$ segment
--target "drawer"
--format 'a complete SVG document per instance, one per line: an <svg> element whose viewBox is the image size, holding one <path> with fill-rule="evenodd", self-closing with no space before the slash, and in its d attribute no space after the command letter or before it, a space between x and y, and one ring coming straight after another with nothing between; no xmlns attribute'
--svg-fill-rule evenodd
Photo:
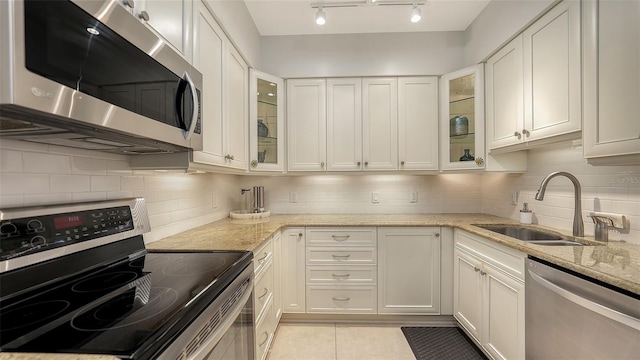
<svg viewBox="0 0 640 360"><path fill-rule="evenodd" d="M377 240L377 232L375 227L315 227L309 228L306 228L306 244L312 246L376 246Z"/></svg>
<svg viewBox="0 0 640 360"><path fill-rule="evenodd" d="M256 315L256 319L260 319L264 314L266 307L267 302L273 297L273 261L269 261L265 266L263 271L259 274L255 281L254 290L254 310Z"/></svg>
<svg viewBox="0 0 640 360"><path fill-rule="evenodd" d="M306 252L306 264L311 265L341 264L345 265L352 264L375 265L377 260L377 251L375 247L355 247L351 248L345 247L338 248L326 247L307 247Z"/></svg>
<svg viewBox="0 0 640 360"><path fill-rule="evenodd" d="M273 251L274 251L272 239L269 239L256 250L254 252L254 257L253 261L254 265L254 272L258 277L258 273L259 274L270 259L273 258Z"/></svg>
<svg viewBox="0 0 640 360"><path fill-rule="evenodd" d="M307 299L307 313L376 313L377 306L376 303L376 286L341 286L307 285L306 293Z"/></svg>
<svg viewBox="0 0 640 360"><path fill-rule="evenodd" d="M265 360L269 348L274 338L276 326L275 319L273 315L273 301L268 301L265 315L255 324L255 341L254 339L256 360Z"/></svg>
<svg viewBox="0 0 640 360"><path fill-rule="evenodd" d="M355 283L360 284L370 284L372 285L376 283L377 270L377 266L348 266L335 265L331 266L307 266L306 271L306 283L325 284L351 284Z"/></svg>
<svg viewBox="0 0 640 360"><path fill-rule="evenodd" d="M524 281L524 264L525 254L517 250L509 248L505 246L464 231L456 229L455 234L455 247L475 256L501 270L523 281Z"/></svg>

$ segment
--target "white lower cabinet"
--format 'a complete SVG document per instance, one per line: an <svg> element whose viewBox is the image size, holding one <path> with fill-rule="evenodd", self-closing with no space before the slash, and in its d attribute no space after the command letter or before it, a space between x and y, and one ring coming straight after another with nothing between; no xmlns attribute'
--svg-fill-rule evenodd
<svg viewBox="0 0 640 360"><path fill-rule="evenodd" d="M411 314L415 315L430 314L440 314L440 266L441 262L440 239L440 228L421 228L386 227L378 229L378 314Z"/></svg>
<svg viewBox="0 0 640 360"><path fill-rule="evenodd" d="M265 360L267 351L275 335L277 323L274 313L274 267L273 238L266 241L259 249L254 252L254 292L253 297L255 333L255 358L258 360Z"/></svg>
<svg viewBox="0 0 640 360"><path fill-rule="evenodd" d="M525 332L524 262L525 254L488 241L460 230L455 231L454 268L454 316L467 333L494 359L525 359Z"/></svg>
<svg viewBox="0 0 640 360"><path fill-rule="evenodd" d="M282 313L303 313L306 311L305 296L305 228L289 228L282 233L282 260L281 264L282 274Z"/></svg>

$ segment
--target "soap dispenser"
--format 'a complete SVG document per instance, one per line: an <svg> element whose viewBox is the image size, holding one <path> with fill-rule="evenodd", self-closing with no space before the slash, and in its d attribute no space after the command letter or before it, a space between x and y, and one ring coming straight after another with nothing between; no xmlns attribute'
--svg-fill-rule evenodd
<svg viewBox="0 0 640 360"><path fill-rule="evenodd" d="M521 210L520 211L520 223L525 224L532 224L532 212L528 207L528 203L525 202L523 205L523 209Z"/></svg>

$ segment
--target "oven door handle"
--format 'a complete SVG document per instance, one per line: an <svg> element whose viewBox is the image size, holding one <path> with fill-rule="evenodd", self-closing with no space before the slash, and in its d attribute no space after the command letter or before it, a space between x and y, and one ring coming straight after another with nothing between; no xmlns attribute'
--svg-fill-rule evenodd
<svg viewBox="0 0 640 360"><path fill-rule="evenodd" d="M218 330L212 334L206 342L207 343L191 355L187 360L203 359L206 354L212 351L233 324L238 316L242 313L246 304L253 292L253 283L249 282L246 290L243 294L240 300L236 302L233 309L226 314Z"/></svg>
<svg viewBox="0 0 640 360"><path fill-rule="evenodd" d="M638 330L640 330L640 319L634 317L620 312L603 305L590 300L574 293L557 285L535 273L529 269L528 271L531 278L545 288L557 295L580 306L617 322Z"/></svg>

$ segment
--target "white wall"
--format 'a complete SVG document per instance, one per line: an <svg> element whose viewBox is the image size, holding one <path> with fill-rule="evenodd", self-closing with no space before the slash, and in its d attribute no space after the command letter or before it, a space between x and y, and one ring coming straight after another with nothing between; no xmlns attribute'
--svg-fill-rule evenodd
<svg viewBox="0 0 640 360"><path fill-rule="evenodd" d="M219 24L227 34L238 50L248 63L250 67L260 68L261 64L260 44L261 40L260 35L254 23L244 2L240 0L203 0L212 11L214 16Z"/></svg>
<svg viewBox="0 0 640 360"><path fill-rule="evenodd" d="M152 241L214 221L228 216L229 211L236 207L240 197L236 196L237 176L230 175L210 174L189 175L161 172L141 172L131 170L126 156L95 152L2 139L0 143L0 208L19 206L112 199L132 197L144 197L148 208L152 231L144 236L146 241ZM217 207L213 206L214 193L217 199Z"/></svg>
<svg viewBox="0 0 640 360"><path fill-rule="evenodd" d="M430 33L417 33L355 34L329 35L277 36L262 37L261 50L261 71L285 78L306 77L419 75L438 75L462 68L464 52L464 32L442 32Z"/></svg>
<svg viewBox="0 0 640 360"><path fill-rule="evenodd" d="M582 147L573 147L568 143L544 149L530 150L528 157L528 171L520 175L494 174L484 174L483 179L483 212L514 219L519 219L519 212L524 202L528 202L534 214L534 222L546 226L571 231L573 222L574 194L572 183L564 177L556 177L549 182L543 201L536 201L534 197L543 178L548 174L555 171L566 171L574 175L579 179L582 189L582 216L585 227L585 234L594 235L594 228L592 220L588 218L589 212L598 211L624 214L628 217L629 229L610 231L609 238L640 244L640 164L635 166L592 166L582 159ZM518 205L511 205L510 191L519 191Z"/></svg>
<svg viewBox="0 0 640 360"><path fill-rule="evenodd" d="M522 31L525 27L558 0L493 0L487 6L465 31L465 66L469 66L481 62L507 42L511 38L516 34Z"/></svg>

